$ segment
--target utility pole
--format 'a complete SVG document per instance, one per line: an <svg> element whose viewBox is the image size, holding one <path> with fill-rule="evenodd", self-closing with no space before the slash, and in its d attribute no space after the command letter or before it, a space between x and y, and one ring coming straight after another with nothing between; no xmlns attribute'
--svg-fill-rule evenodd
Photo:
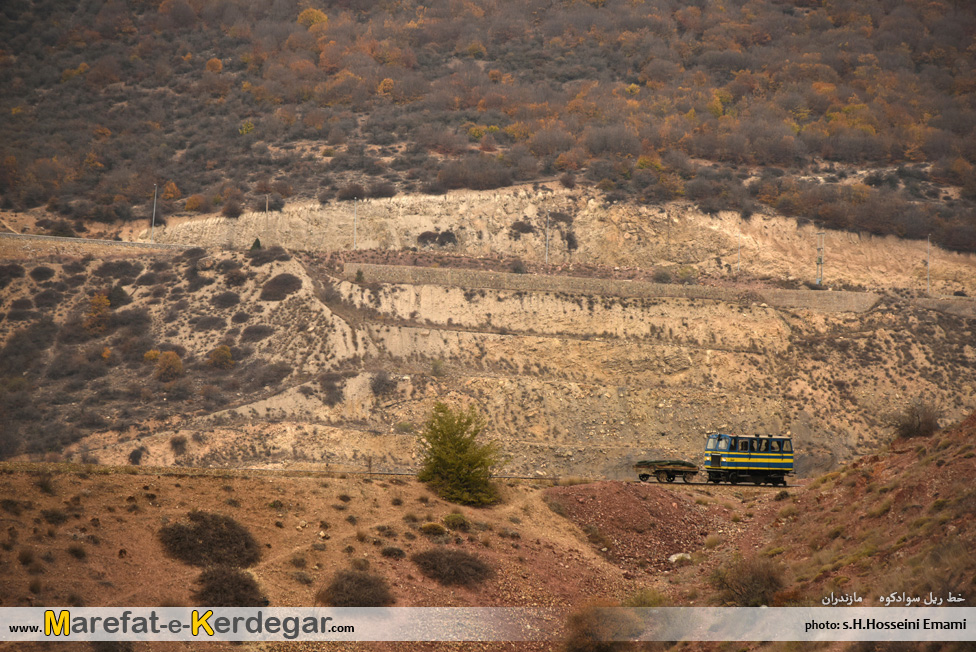
<svg viewBox="0 0 976 652"><path fill-rule="evenodd" d="M823 277L824 249L825 232L818 232L817 234L817 277L816 281L818 286L822 285Z"/></svg>
<svg viewBox="0 0 976 652"><path fill-rule="evenodd" d="M357 232L358 210L358 199L353 199L354 205L354 231L353 250L356 250L357 246Z"/></svg>
<svg viewBox="0 0 976 652"><path fill-rule="evenodd" d="M549 238L550 216L550 212L547 207L547 216L545 238L545 262L548 272L549 256Z"/></svg>
<svg viewBox="0 0 976 652"><path fill-rule="evenodd" d="M930 276L930 270L931 248L931 235L929 234L927 238L927 295L931 295Z"/></svg>
<svg viewBox="0 0 976 652"><path fill-rule="evenodd" d="M269 211L269 196L266 192L266 211L265 209L266 215Z"/></svg>
<svg viewBox="0 0 976 652"><path fill-rule="evenodd" d="M157 184L154 183L154 194L153 209L151 227L151 243L155 242L154 241L154 229L156 209L157 189Z"/></svg>

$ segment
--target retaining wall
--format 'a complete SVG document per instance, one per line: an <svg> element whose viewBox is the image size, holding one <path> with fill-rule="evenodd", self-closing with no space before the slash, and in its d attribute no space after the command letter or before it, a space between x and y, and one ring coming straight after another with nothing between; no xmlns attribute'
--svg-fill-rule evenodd
<svg viewBox="0 0 976 652"><path fill-rule="evenodd" d="M880 298L877 294L841 291L785 290L740 290L724 288L605 279L506 273L471 270L350 263L345 263L344 276L352 280L361 270L366 281L396 284L431 285L444 285L457 287L540 292L562 292L576 294L641 298L675 298L700 299L727 302L760 301L779 308L797 308L829 312L864 312L871 309Z"/></svg>
<svg viewBox="0 0 976 652"><path fill-rule="evenodd" d="M128 251L138 250L161 251L179 251L189 248L185 245L175 244L151 243L37 235L20 234L0 232L0 258L25 258L50 255L83 256L87 254L100 255L114 255Z"/></svg>

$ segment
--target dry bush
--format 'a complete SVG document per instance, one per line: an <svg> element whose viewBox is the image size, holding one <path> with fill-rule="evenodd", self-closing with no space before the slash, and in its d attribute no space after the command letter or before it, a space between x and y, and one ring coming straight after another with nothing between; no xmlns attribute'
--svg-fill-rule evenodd
<svg viewBox="0 0 976 652"><path fill-rule="evenodd" d="M397 384L395 380L391 379L390 374L384 370L380 370L374 374L370 381L370 389L375 396L382 396L390 393L396 388Z"/></svg>
<svg viewBox="0 0 976 652"><path fill-rule="evenodd" d="M211 303L218 308L224 309L232 307L238 304L241 300L237 292L227 291L212 296Z"/></svg>
<svg viewBox="0 0 976 652"><path fill-rule="evenodd" d="M391 605L395 601L386 582L382 577L358 570L340 570L334 577L331 583L316 594L316 603L337 607L381 607Z"/></svg>
<svg viewBox="0 0 976 652"><path fill-rule="evenodd" d="M281 247L276 245L266 248L262 248L259 241L255 240L256 248L252 247L247 254L250 265L254 267L259 267L277 261L285 262L291 259L290 255Z"/></svg>
<svg viewBox="0 0 976 652"><path fill-rule="evenodd" d="M261 591L257 583L249 573L238 568L227 566L215 566L205 569L196 582L201 586L194 593L194 597L197 604L208 606L227 607L259 607L269 605L268 601Z"/></svg>
<svg viewBox="0 0 976 652"><path fill-rule="evenodd" d="M344 386L345 380L342 375L334 372L325 372L319 378L319 383L323 394L321 400L330 407L334 406L343 401L344 397Z"/></svg>
<svg viewBox="0 0 976 652"><path fill-rule="evenodd" d="M567 621L567 636L564 648L565 652L615 652L634 649L632 644L621 639L633 638L641 634L642 628L640 623L628 610L615 609L613 605L596 603L584 606L570 615Z"/></svg>
<svg viewBox="0 0 976 652"><path fill-rule="evenodd" d="M273 327L265 324L255 324L245 328L241 333L240 340L242 343L247 342L254 342L262 340L274 334L275 330Z"/></svg>
<svg viewBox="0 0 976 652"><path fill-rule="evenodd" d="M185 454L187 447L187 438L183 435L174 435L169 441L172 452L177 456Z"/></svg>
<svg viewBox="0 0 976 652"><path fill-rule="evenodd" d="M167 554L187 564L198 566L228 566L247 567L256 563L260 558L260 549L258 543L247 529L232 518L224 515L198 511L188 513L189 523L169 523L159 530L159 538Z"/></svg>
<svg viewBox="0 0 976 652"><path fill-rule="evenodd" d="M22 278L25 276L25 270L21 265L14 263L0 265L0 289L4 289L13 279Z"/></svg>
<svg viewBox="0 0 976 652"><path fill-rule="evenodd" d="M180 356L174 351L167 351L160 354L157 361L155 373L155 377L162 382L166 382L174 380L183 375L183 365Z"/></svg>
<svg viewBox="0 0 976 652"><path fill-rule="evenodd" d="M38 266L30 271L29 275L34 281L41 282L48 280L55 275L55 271L49 267L43 266Z"/></svg>
<svg viewBox="0 0 976 652"><path fill-rule="evenodd" d="M896 439L907 439L919 437L930 437L939 429L938 422L941 412L937 405L917 398L909 404L903 412L892 416L889 421L889 425L894 431Z"/></svg>
<svg viewBox="0 0 976 652"><path fill-rule="evenodd" d="M212 367L225 370L233 367L235 363L230 347L226 345L220 345L208 353L208 364Z"/></svg>
<svg viewBox="0 0 976 652"><path fill-rule="evenodd" d="M470 587L481 583L492 576L492 570L482 559L472 554L461 551L442 548L436 548L421 553L417 553L411 556L411 560L417 565L421 573L443 585L450 586L456 585Z"/></svg>
<svg viewBox="0 0 976 652"><path fill-rule="evenodd" d="M303 288L301 279L294 275L289 273L284 273L276 276L271 279L264 284L259 298L264 301L280 301L284 299L289 295Z"/></svg>
<svg viewBox="0 0 976 652"><path fill-rule="evenodd" d="M755 607L772 604L773 596L784 587L782 567L770 558L757 556L749 558L737 557L728 564L718 568L713 572L710 581L717 590L724 603L744 607Z"/></svg>
<svg viewBox="0 0 976 652"><path fill-rule="evenodd" d="M225 318L213 315L208 315L197 318L194 324L194 331L200 332L216 330L223 330L226 326L226 322Z"/></svg>

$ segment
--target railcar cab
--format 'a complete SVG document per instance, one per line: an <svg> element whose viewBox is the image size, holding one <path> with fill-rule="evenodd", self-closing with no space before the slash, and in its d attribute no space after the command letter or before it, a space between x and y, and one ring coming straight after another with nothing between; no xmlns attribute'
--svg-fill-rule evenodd
<svg viewBox="0 0 976 652"><path fill-rule="evenodd" d="M793 473L793 448L791 438L778 436L738 435L715 433L706 438L704 467L708 475L708 481L716 483L727 481L733 484L750 481L757 485L767 482L772 485L786 485L786 475Z"/></svg>

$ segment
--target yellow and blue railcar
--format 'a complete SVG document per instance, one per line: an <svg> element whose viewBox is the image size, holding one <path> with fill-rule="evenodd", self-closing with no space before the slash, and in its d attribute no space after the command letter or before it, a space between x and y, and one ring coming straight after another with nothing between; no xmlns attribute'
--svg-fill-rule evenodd
<svg viewBox="0 0 976 652"><path fill-rule="evenodd" d="M739 435L716 433L708 436L705 447L704 469L707 473L708 481L713 483L728 482L735 484L742 482L752 482L757 485L768 483L772 485L786 485L786 476L794 474L793 445L791 438L779 436Z"/></svg>

